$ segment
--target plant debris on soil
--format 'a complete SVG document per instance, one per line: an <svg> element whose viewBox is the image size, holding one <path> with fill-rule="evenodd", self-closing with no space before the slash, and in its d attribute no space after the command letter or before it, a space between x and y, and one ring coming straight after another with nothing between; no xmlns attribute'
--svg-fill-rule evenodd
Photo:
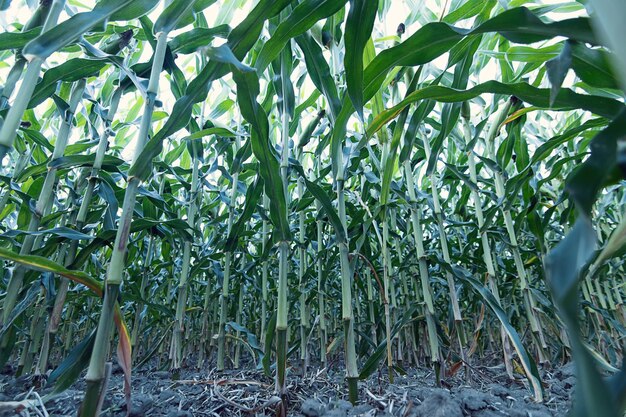
<svg viewBox="0 0 626 417"><path fill-rule="evenodd" d="M575 381L574 366L570 363L553 371L544 371L543 377L546 399L543 403L535 403L522 378L511 381L507 377L503 366L472 366L469 383L460 374L443 380L440 387L436 387L434 373L427 368L412 369L404 376L396 375L392 383L384 372L359 383L359 403L354 406L344 399L344 372L318 368L303 375L290 374L288 390L288 416L321 417L375 416L422 417L493 417L502 416L525 417L564 416L569 407ZM275 416L280 399L275 395L273 380L259 371L198 372L189 370L181 371L179 379L173 380L169 372L146 367L133 373L131 408L127 414L121 369L115 367L102 408L101 416L159 416L176 417L199 416ZM0 417L18 415L76 416L86 386L83 379L64 392L47 398L48 389L36 390L30 377L15 378L5 371L0 380Z"/></svg>

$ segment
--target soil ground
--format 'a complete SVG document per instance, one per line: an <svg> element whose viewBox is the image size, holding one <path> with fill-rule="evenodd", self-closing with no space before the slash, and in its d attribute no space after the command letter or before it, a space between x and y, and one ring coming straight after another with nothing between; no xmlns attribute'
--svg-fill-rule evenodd
<svg viewBox="0 0 626 417"><path fill-rule="evenodd" d="M540 404L534 402L523 378L512 381L507 378L503 367L472 366L470 383L466 382L460 372L455 377L444 379L441 387L436 387L433 372L428 369L412 369L406 376L396 376L391 384L384 372L359 383L360 404L353 406L346 400L342 370L313 369L304 375L289 374L289 397L288 416L323 417L373 416L422 417L544 417L565 415L570 403L575 381L572 363L554 370L543 370L546 400ZM272 379L257 371L200 372L184 370L178 380L172 380L169 372L147 367L133 373L131 417L154 416L180 417L195 416L275 416L278 398L274 396ZM0 380L0 417L18 415L8 401L17 401L36 398L35 392L43 397L47 390L32 391L32 381L26 377L14 378L6 368ZM32 405L40 411L44 408L50 416L75 416L84 392L85 382L81 380L69 389L42 404ZM123 377L120 369L114 366L101 416L123 416L127 414L123 390ZM32 408L29 415L39 415Z"/></svg>

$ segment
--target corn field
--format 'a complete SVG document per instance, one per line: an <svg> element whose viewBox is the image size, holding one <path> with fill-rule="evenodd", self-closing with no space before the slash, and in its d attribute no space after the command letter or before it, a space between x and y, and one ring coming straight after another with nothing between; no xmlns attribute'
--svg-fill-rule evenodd
<svg viewBox="0 0 626 417"><path fill-rule="evenodd" d="M86 417L105 415L102 406L114 384L124 392L127 413L138 386L134 375L148 367L168 372L173 385L191 369L227 378L235 370L254 372L272 387L263 410L241 410L280 416L295 415L290 384L297 375L338 372L343 378L338 396L356 405L368 401L367 381L377 377L389 384L418 368L432 373L436 387L453 380L471 384L480 363L496 363L505 378L523 386L532 402L547 403L552 398L545 377L550 370L573 362L577 379L569 416L623 417L626 406L626 368L622 368L626 315L624 279L626 275L626 105L626 2L613 0L2 0L0 44L0 365L12 370L2 381L27 378L31 396L0 402L0 410L19 415L48 415L45 405L71 387L81 386L77 414ZM114 361L124 377L110 379ZM232 415L232 403L212 415Z"/></svg>

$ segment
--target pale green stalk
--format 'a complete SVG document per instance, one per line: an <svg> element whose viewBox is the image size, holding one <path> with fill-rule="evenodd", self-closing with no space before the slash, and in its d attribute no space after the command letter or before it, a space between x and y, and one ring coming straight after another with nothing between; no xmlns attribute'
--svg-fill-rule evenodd
<svg viewBox="0 0 626 417"><path fill-rule="evenodd" d="M21 55L21 51L16 52L16 60L8 75L0 95L0 111L6 108L14 90L21 76L27 60ZM51 0L40 1L36 10L32 15L28 22L22 27L21 32L23 33L42 25L48 17L51 7L55 3ZM0 123L3 121L0 118Z"/></svg>
<svg viewBox="0 0 626 417"><path fill-rule="evenodd" d="M376 328L375 312L374 307L374 293L372 283L373 278L371 272L369 268L365 268L365 277L367 286L367 290L368 310L370 322L371 331L371 335L374 345L378 345L378 340Z"/></svg>
<svg viewBox="0 0 626 417"><path fill-rule="evenodd" d="M99 173L103 163L108 143L109 137L113 135L111 128L112 121L117 111L118 105L122 94L122 90L118 89L113 94L105 120L103 132L100 134L99 141L90 175L88 181L75 222L75 226L76 230L82 231L84 225L87 217L89 207L91 203L94 189L98 181ZM49 319L39 361L39 371L43 374L46 372L49 353L60 325L61 316L64 306L70 283L69 279L62 277L58 288L54 306ZM73 241L70 246L68 252L65 262L65 267L71 267L75 259L78 247L78 241Z"/></svg>
<svg viewBox="0 0 626 417"><path fill-rule="evenodd" d="M262 263L262 291L261 322L261 337L265 337L267 321L268 292L268 262L265 258ZM265 217L262 221L262 240L261 251L264 255L267 246L269 235L269 226ZM264 193L263 198L263 207L268 208L269 206L269 198ZM269 352L265 353L269 355Z"/></svg>
<svg viewBox="0 0 626 417"><path fill-rule="evenodd" d="M226 335L225 330L227 315L227 303L230 291L231 267L233 255L231 251L226 251L224 262L224 275L220 300L219 332L218 339L217 371L222 371L225 369L226 342ZM232 176L232 180L226 236L230 235L234 221L237 193L237 188L239 172L235 172ZM236 155L241 146L239 137L236 136L234 154Z"/></svg>
<svg viewBox="0 0 626 417"><path fill-rule="evenodd" d="M148 240L148 244L146 248L145 257L143 260L143 266L141 275L141 279L139 291L139 295L141 300L145 299L145 293L148 281L148 272L153 259L154 251L154 236L151 235ZM144 303L140 301L137 303L133 325L131 333L131 342L133 357L133 361L137 356L138 352L137 345L142 319L142 315L144 308Z"/></svg>
<svg viewBox="0 0 626 417"><path fill-rule="evenodd" d="M342 299L342 316L344 328L345 345L346 379L348 384L350 401L355 404L358 394L357 387L358 375L359 377L356 354L354 331L354 320L352 306L352 274L350 265L348 243L347 241L342 240L338 242L340 256ZM335 180L337 187L338 209L338 213L342 228L345 236L347 236L347 219L345 205L344 181L343 166L343 155L341 150L339 150L336 157L338 162L336 166L340 167L337 173Z"/></svg>
<svg viewBox="0 0 626 417"><path fill-rule="evenodd" d="M105 293L88 371L86 376L87 388L80 412L82 417L95 417L101 385L105 375L105 364L110 343L111 333L113 325L113 310L122 283L131 225L137 194L141 180L137 177L129 177L124 199L122 210L112 254L107 271ZM148 139L152 122L152 116L157 97L159 80L164 61L167 44L167 33L162 32L157 35L157 42L144 105L144 110L136 143L133 164L138 160Z"/></svg>
<svg viewBox="0 0 626 417"><path fill-rule="evenodd" d="M340 260L342 299L342 316L344 331L344 335L346 379L349 391L349 398L352 403L356 403L358 396L358 370L355 345L354 326L354 319L352 307L352 274L350 265L348 241L339 241L338 246L339 248ZM345 207L346 199L344 189L345 181L344 174L343 149L338 149L335 157L337 169L334 180L336 185L338 206L338 213L344 235L347 237L347 219ZM336 41L334 39L331 41L332 67L331 72L335 78L336 83L339 84L340 68L341 61ZM333 22L336 16L332 16Z"/></svg>
<svg viewBox="0 0 626 417"><path fill-rule="evenodd" d="M383 205L382 210L382 232L381 251L383 270L383 283L384 299L388 301L384 304L385 320L386 345L388 376L393 383L393 364L392 349L391 326L391 312L389 302L391 293L392 297L392 305L395 309L395 292L392 287L392 283L390 277L391 262L389 252L388 223L389 210L387 203L388 196L381 196ZM383 143L380 164L382 175L384 177L384 171L389 159L390 145L390 140L387 129L381 129L378 133L380 143ZM384 109L382 94L383 93L379 92L373 96L372 105L373 114L381 113ZM371 60L375 53L371 39L366 50L365 61Z"/></svg>
<svg viewBox="0 0 626 417"><path fill-rule="evenodd" d="M325 286L321 284L324 280L323 263L323 250L324 246L323 239L323 234L324 226L323 221L318 218L316 221L317 243L317 259L316 263L317 277L318 304L319 324L320 350L320 360L325 366L327 362L326 352L327 338L326 304L325 297ZM316 211L320 211L322 208L320 203L316 199Z"/></svg>
<svg viewBox="0 0 626 417"><path fill-rule="evenodd" d="M371 330L371 335L374 345L378 345L378 340L376 326L376 322L374 304L374 292L372 282L373 278L368 264L365 270L365 277L367 289L367 293L368 311ZM363 177L361 177L361 192L362 194L365 186L366 179ZM363 231L364 235L367 231L367 228L365 224L363 226Z"/></svg>
<svg viewBox="0 0 626 417"><path fill-rule="evenodd" d="M587 276L591 281L606 261L612 257L626 242L626 208L623 211L622 219L612 233L604 246L590 267L587 273Z"/></svg>
<svg viewBox="0 0 626 417"><path fill-rule="evenodd" d="M394 249L400 265L397 270L397 274L400 279L400 289L402 297L402 303L406 312L410 307L408 289L407 283L404 271L402 267L404 263L400 241L400 239L394 239ZM403 361L403 342L401 337L403 333L399 331L398 335L397 354L398 361ZM397 230L396 212L395 210L391 212L391 226L393 230ZM412 335L412 327L406 327L404 332L405 339L408 340L411 333ZM394 321L397 320L397 309L394 313Z"/></svg>
<svg viewBox="0 0 626 417"><path fill-rule="evenodd" d="M483 254L483 258L487 271L487 279L491 291L498 304L501 305L501 300L498 288L496 274L493 262L492 251L485 225L481 199L478 187L478 181L475 158L472 150L468 150L467 153L470 178L475 187L472 190L471 194L478 226L480 231ZM509 378L513 379L512 351L509 339L503 325L500 328L505 367ZM472 141L471 129L468 121L469 115L464 115L463 120L464 133L467 145Z"/></svg>
<svg viewBox="0 0 626 417"><path fill-rule="evenodd" d="M439 198L439 194L437 186L438 180L434 170L430 175L431 194L433 199L433 213L436 220L439 233L439 239L442 255L444 260L448 265L452 265L448 244L448 240L443 221L443 214ZM447 269L446 274L446 279L448 286L448 291L452 308L459 345L460 355L463 362L466 362L465 353L465 333L455 284L453 276L451 272ZM429 140L426 135L422 135L422 142L425 150L426 160L430 160L431 156L431 150Z"/></svg>
<svg viewBox="0 0 626 417"><path fill-rule="evenodd" d="M17 84L21 77L26 61L22 57L18 58L13 66L10 70L0 96L0 109L2 110L9 106L9 100Z"/></svg>
<svg viewBox="0 0 626 417"><path fill-rule="evenodd" d="M287 296L288 288L289 258L290 245L289 241L284 240L279 243L279 268L276 329L277 335L277 345L276 345L277 357L276 392L283 397L286 393L286 366L288 346L288 300ZM283 190L285 198L287 211L290 199L288 190L289 172L289 118L286 98L283 102L281 126L282 153L280 167ZM287 91L287 78L289 75L284 69L286 65L282 65L281 79L283 84L282 91ZM287 58L285 53L280 55L283 60ZM289 216L287 212L284 216Z"/></svg>
<svg viewBox="0 0 626 417"><path fill-rule="evenodd" d="M242 315L243 307L243 303L244 287L242 282L239 287L238 298L238 305L235 320L235 322L241 324ZM238 329L236 332L236 337L237 343L235 349L235 354L233 364L234 369L239 369L241 346L241 333Z"/></svg>
<svg viewBox="0 0 626 417"><path fill-rule="evenodd" d="M146 256L144 261L141 275L140 290L139 296L141 300L146 299L146 291L149 281L150 276L149 272L156 249L154 242L154 236L150 235L148 245L146 251ZM140 300L137 304L135 311L135 316L133 326L131 333L131 341L133 360L135 359L138 353L138 349L134 349L137 345L142 324L142 315L144 308L144 302ZM159 184L159 195L163 195L165 183L165 175L163 175Z"/></svg>
<svg viewBox="0 0 626 417"><path fill-rule="evenodd" d="M512 219L511 211L502 204L501 209L510 243L510 249L513 255L521 290L524 300L526 312L533 335L537 338L536 346L541 364L548 361L544 351L547 347L541 326L535 312L536 303L528 285L528 275L522 260L517 238ZM508 101L495 115L495 119L487 135L486 142L486 156L495 161L495 140L498 135L504 121L507 116L512 105L512 101ZM496 195L500 201L504 201L506 197L503 175L499 170L493 170L494 179L496 191Z"/></svg>
<svg viewBox="0 0 626 417"><path fill-rule="evenodd" d="M74 85L69 102L69 106L63 117L63 121L59 129L51 160L54 161L60 158L64 155L72 127L74 114L81 100L85 86L85 80L80 80ZM28 228L28 232L37 232L41 221L50 212L51 204L54 198L54 187L57 177L57 168L49 167L39 196L36 203L35 210L31 217ZM2 322L6 325L17 301L17 297L22 287L24 278L26 272L26 268L17 266L7 285L7 292L3 304ZM24 238L20 251L20 255L29 255L35 246L36 240L36 236L27 233Z"/></svg>
<svg viewBox="0 0 626 417"><path fill-rule="evenodd" d="M211 337L209 319L211 295L211 282L208 274L205 274L206 284L205 292L204 297L204 302L201 319L201 336L200 340L199 347L197 366L198 369L202 369L205 360L207 347L206 349L207 340Z"/></svg>
<svg viewBox="0 0 626 417"><path fill-rule="evenodd" d="M435 312L433 298L433 291L431 287L429 274L423 240L423 232L421 222L420 210L418 206L414 176L410 158L408 158L404 163L404 174L407 184L411 210L411 224L413 233L413 237L419 268L419 275L422 293L425 303L425 316L427 325L428 339L430 350L430 357L431 361L437 368L442 361L435 321Z"/></svg>
<svg viewBox="0 0 626 417"><path fill-rule="evenodd" d="M386 217L382 219L382 242L381 253L383 264L383 282L384 298L389 301L390 298L390 289L391 285L390 276L390 268L389 243L388 221ZM392 348L391 331L391 316L389 303L384 303L385 313L386 341L387 364L390 380L393 380L392 368L393 370ZM385 150L388 149L388 144L385 144L381 160L385 162ZM393 297L392 303L395 303L395 297ZM384 167L384 162L382 164Z"/></svg>
<svg viewBox="0 0 626 417"><path fill-rule="evenodd" d="M185 312L187 301L187 291L190 268L192 241L185 241L183 247L183 260L178 289L177 288L178 296L174 326L172 338L172 359L171 368L175 373L181 368L183 359L182 352ZM199 189L199 159L195 154L193 157L192 180L190 194L188 200L187 223L192 232L196 222L197 200Z"/></svg>
<svg viewBox="0 0 626 417"><path fill-rule="evenodd" d="M305 223L305 214L303 209L299 213L299 268L298 272L300 296L300 332L301 342L300 357L303 369L303 373L306 373L308 366L307 337L309 325L308 308L306 301L305 284L304 278L306 269L306 253L305 240L306 236ZM297 183L298 187L298 195L302 198L305 188L303 179L299 178Z"/></svg>

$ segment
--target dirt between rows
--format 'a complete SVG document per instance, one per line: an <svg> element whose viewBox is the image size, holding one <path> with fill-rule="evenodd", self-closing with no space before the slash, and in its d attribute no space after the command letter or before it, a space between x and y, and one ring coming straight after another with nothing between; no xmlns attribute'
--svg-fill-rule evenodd
<svg viewBox="0 0 626 417"><path fill-rule="evenodd" d="M546 397L543 403L535 403L522 375L512 381L508 379L502 366L472 366L469 382L459 375L443 380L442 386L436 388L434 373L428 369L413 369L403 376L396 375L392 384L383 371L359 383L359 403L354 407L347 401L342 369L314 369L303 375L288 375L288 416L321 417L375 416L422 417L544 417L565 415L569 407L575 382L574 368L571 363L557 369L542 371ZM197 416L275 416L278 399L274 393L273 381L259 371L228 371L224 372L183 370L178 380L173 380L169 372L147 367L135 371L132 378L132 404L129 415L133 417L154 416L180 417ZM44 402L36 398L45 396L47 389L35 390L30 377L14 378L9 367L0 378L0 417L19 415L75 416L83 396L85 385L82 379L67 390ZM115 366L109 384L101 416L127 416L121 369Z"/></svg>

